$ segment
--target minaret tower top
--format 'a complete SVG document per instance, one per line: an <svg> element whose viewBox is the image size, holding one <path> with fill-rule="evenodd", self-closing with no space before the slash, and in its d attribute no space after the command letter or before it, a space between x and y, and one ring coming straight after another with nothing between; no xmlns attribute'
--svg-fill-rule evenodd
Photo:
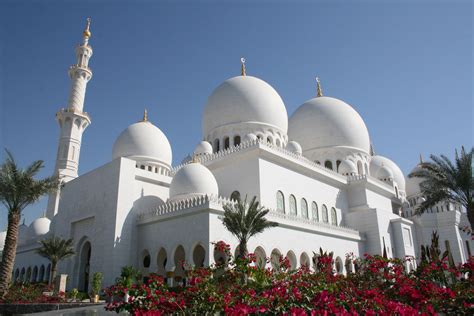
<svg viewBox="0 0 474 316"><path fill-rule="evenodd" d="M92 48L89 44L89 40L91 36L90 25L91 19L88 17L83 34L83 41L76 49L76 56L77 60L76 64L69 67L68 73L71 80L71 87L67 106L56 113L56 118L60 127L60 133L56 163L54 174L59 177L62 183L66 183L78 176L79 158L83 133L91 122L89 115L83 111L86 90L87 84L92 77L92 71L88 65L93 52ZM52 219L58 210L60 191L49 195L47 217Z"/></svg>

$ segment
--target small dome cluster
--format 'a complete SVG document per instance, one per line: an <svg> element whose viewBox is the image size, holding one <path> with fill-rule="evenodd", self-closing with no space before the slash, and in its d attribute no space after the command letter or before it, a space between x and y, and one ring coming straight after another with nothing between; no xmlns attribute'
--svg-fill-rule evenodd
<svg viewBox="0 0 474 316"><path fill-rule="evenodd" d="M179 200L198 196L209 195L218 195L218 185L216 179L209 169L199 163L190 163L179 169L172 179L170 186L170 200Z"/></svg>
<svg viewBox="0 0 474 316"><path fill-rule="evenodd" d="M402 171L400 169L393 161L387 158L382 156L377 155L372 157L370 164L370 174L375 177L382 181L389 182L393 182L398 191L403 195L405 195L405 178Z"/></svg>

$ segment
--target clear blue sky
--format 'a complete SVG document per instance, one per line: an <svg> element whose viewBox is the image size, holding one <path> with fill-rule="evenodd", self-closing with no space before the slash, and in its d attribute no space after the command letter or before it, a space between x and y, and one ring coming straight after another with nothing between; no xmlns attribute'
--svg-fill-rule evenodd
<svg viewBox="0 0 474 316"><path fill-rule="evenodd" d="M298 106L315 95L315 75L321 78L325 95L337 97L353 105L366 122L376 153L392 158L406 174L417 163L419 154L444 153L452 157L455 148L473 145L473 1L447 1L260 1L256 2L218 1L175 2L167 1L3 1L0 5L0 145L12 151L20 165L42 158L46 166L40 176L51 175L54 166L59 130L54 118L55 112L66 105L70 83L66 69L75 62L74 48L80 42L86 16L92 16L92 46L95 52L90 64L94 75L88 86L85 107L93 123L84 133L80 163L80 174L85 173L110 161L113 142L124 128L140 119L144 108L148 108L150 118L167 136L172 146L175 165L191 151L201 138L201 115L208 96L220 82L239 73L241 55L247 58L247 72L268 82L281 94L290 116ZM46 198L26 210L26 223L30 222L46 208ZM6 226L6 212L1 208L0 229Z"/></svg>

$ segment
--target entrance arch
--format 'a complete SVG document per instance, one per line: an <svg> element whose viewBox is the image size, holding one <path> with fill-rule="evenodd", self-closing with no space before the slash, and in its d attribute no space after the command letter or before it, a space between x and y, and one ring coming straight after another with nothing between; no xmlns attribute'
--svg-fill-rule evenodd
<svg viewBox="0 0 474 316"><path fill-rule="evenodd" d="M80 251L79 262L79 266L78 287L79 291L88 292L89 288L90 261L91 255L91 243L87 240L82 246Z"/></svg>

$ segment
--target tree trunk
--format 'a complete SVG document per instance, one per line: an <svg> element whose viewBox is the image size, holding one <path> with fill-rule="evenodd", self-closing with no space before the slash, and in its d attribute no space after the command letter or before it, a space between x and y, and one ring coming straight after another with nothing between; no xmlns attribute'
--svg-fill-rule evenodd
<svg viewBox="0 0 474 316"><path fill-rule="evenodd" d="M247 241L240 241L239 246L239 258L244 259L248 252L247 247Z"/></svg>
<svg viewBox="0 0 474 316"><path fill-rule="evenodd" d="M247 241L245 240L241 240L239 243L239 258L242 259L247 255ZM243 272L241 276L241 284L243 285L247 285L248 281L248 277L247 272Z"/></svg>
<svg viewBox="0 0 474 316"><path fill-rule="evenodd" d="M2 262L0 266L0 298L4 298L8 291L11 280L12 273L15 260L17 244L18 234L21 212L16 210L10 210L8 217L8 225L2 257Z"/></svg>
<svg viewBox="0 0 474 316"><path fill-rule="evenodd" d="M48 284L50 285L53 284L54 281L56 276L57 270L57 264L59 264L55 261L51 261L51 272L50 279Z"/></svg>

